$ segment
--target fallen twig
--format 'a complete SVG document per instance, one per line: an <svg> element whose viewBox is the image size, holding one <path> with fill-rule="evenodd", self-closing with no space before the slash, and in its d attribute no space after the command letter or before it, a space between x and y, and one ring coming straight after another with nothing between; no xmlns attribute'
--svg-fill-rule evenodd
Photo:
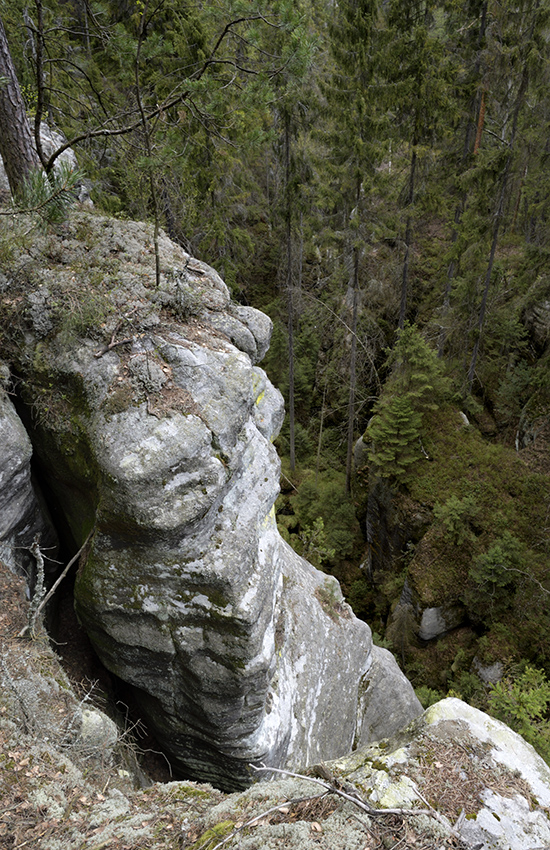
<svg viewBox="0 0 550 850"><path fill-rule="evenodd" d="M126 344L134 342L134 337L130 337L122 340L115 341L112 339L110 343L106 345L101 349L97 352L95 352L94 357L99 358L108 352L116 347Z"/></svg>

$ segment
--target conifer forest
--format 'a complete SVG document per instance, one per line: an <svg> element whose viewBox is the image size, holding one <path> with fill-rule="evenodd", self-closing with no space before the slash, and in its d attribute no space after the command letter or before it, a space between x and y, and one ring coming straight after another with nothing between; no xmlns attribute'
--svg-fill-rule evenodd
<svg viewBox="0 0 550 850"><path fill-rule="evenodd" d="M0 0L0 14L31 125L45 121L73 147L96 210L121 218L147 220L223 276L236 302L262 309L275 323L270 349L261 365L285 397L287 417L276 446L282 459L281 493L276 505L279 528L292 547L318 567L337 577L353 610L370 624L376 641L392 650L425 705L451 693L506 720L550 759L550 0L195 0ZM2 263L10 249L0 232ZM56 154L42 162L51 170Z"/></svg>

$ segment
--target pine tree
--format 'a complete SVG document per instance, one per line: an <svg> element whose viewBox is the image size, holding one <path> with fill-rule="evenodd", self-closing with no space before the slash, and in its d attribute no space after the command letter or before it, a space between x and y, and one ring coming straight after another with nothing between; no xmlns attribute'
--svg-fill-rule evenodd
<svg viewBox="0 0 550 850"><path fill-rule="evenodd" d="M2 21L0 18L0 151L5 167L12 194L16 195L23 187L25 181L34 169L40 168L40 164L33 141L17 77L9 49L7 39Z"/></svg>
<svg viewBox="0 0 550 850"><path fill-rule="evenodd" d="M357 336L361 257L369 240L369 223L368 204L379 156L379 116L374 95L378 59L377 28L380 8L377 0L346 0L337 6L337 14L330 27L331 51L334 64L330 81L325 90L331 121L328 142L338 178L338 192L351 270L349 281L351 315L349 319L351 333L350 344L346 476L346 489L351 492L352 457L355 429L355 405L357 366Z"/></svg>
<svg viewBox="0 0 550 850"><path fill-rule="evenodd" d="M428 151L438 145L442 136L452 122L454 102L451 96L452 62L445 48L444 34L436 21L437 3L433 0L390 0L386 8L385 28L383 33L384 51L383 75L385 87L385 105L392 120L391 124L397 149L404 143L407 147L408 166L406 182L402 192L402 207L404 215L403 234L403 256L398 327L403 328L410 298L409 287L415 218L418 200L418 174Z"/></svg>

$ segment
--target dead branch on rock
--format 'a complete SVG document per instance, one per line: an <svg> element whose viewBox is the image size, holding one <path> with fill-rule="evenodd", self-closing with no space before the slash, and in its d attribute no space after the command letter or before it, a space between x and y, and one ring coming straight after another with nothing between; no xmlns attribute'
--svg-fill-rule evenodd
<svg viewBox="0 0 550 850"><path fill-rule="evenodd" d="M350 786L343 786L338 779L328 772L324 766L327 775L331 776L330 780L324 780L286 770L269 767L263 765L257 766L250 764L250 768L257 772L270 772L312 782L325 788L327 792L335 794L352 803L365 813L371 817L378 818L390 815L395 815L405 818L416 817L420 815L424 815L434 819L452 834L454 838L462 842L461 836L445 817L439 814L422 796L415 788L415 792L421 801L430 808L425 809L413 808L386 808L378 809L372 806L360 797L356 790Z"/></svg>
<svg viewBox="0 0 550 850"><path fill-rule="evenodd" d="M99 358L116 347L134 342L134 337L127 338L122 340L115 341L114 336L115 338L116 331L112 337L110 342L97 352L94 355L95 358Z"/></svg>
<svg viewBox="0 0 550 850"><path fill-rule="evenodd" d="M38 579L37 584L29 610L27 625L18 633L17 638L23 638L27 632L30 632L31 638L35 638L35 629L37 620L39 615L53 595L61 582L82 553L89 542L95 530L95 525L78 551L68 563L48 592L44 595L44 568L43 557L37 541L34 541L31 547L31 551L37 561ZM35 605L35 598L37 601Z"/></svg>
<svg viewBox="0 0 550 850"><path fill-rule="evenodd" d="M112 334L110 342L101 348L99 351L95 352L94 357L98 359L108 352L114 348L124 344L126 344L134 342L134 337L126 338L125 339L116 341L117 334L122 326L123 322L124 321L120 321L116 326Z"/></svg>
<svg viewBox="0 0 550 850"><path fill-rule="evenodd" d="M34 592L30 604L28 614L28 622L24 631L30 630L32 638L34 638L34 631L40 608L40 606L45 594L44 583L44 558L40 546L39 537L35 537L29 549L36 562L36 582Z"/></svg>

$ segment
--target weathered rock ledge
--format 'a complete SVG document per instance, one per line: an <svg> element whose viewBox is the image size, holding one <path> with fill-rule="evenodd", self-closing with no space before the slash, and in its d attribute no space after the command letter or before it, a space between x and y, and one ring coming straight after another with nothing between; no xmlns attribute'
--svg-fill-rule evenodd
<svg viewBox="0 0 550 850"><path fill-rule="evenodd" d="M225 795L208 785L185 781L152 784L139 774L128 732L118 734L115 724L100 711L78 700L43 635L31 642L12 639L25 620L22 589L0 561L0 639L3 649L0 683L0 839L43 850L144 850L198 850L226 848L277 850L282 846L295 850L343 850L368 845L414 848L418 850L539 850L550 845L550 770L529 745L504 725L456 699L442 700L392 737L363 747L346 757L317 767L309 776L323 775L326 786L306 777L256 783L244 792ZM363 801L363 807L339 795L339 789Z"/></svg>
<svg viewBox="0 0 550 850"><path fill-rule="evenodd" d="M373 646L368 625L356 619L342 598L338 583L299 558L278 534L273 508L278 491L279 462L272 441L283 421L282 397L254 362L266 352L271 330L270 320L252 308L232 305L227 287L213 269L192 258L165 237L161 241L162 284L156 288L150 227L79 213L57 235L35 240L31 256L21 253L7 276L3 292L13 318L8 354L19 379L22 412L55 514L61 515L76 548L94 528L93 538L75 588L77 611L104 665L134 688L143 712L180 773L230 789L250 784L249 762L294 767L335 757L392 733L420 712L419 702L390 654Z"/></svg>

